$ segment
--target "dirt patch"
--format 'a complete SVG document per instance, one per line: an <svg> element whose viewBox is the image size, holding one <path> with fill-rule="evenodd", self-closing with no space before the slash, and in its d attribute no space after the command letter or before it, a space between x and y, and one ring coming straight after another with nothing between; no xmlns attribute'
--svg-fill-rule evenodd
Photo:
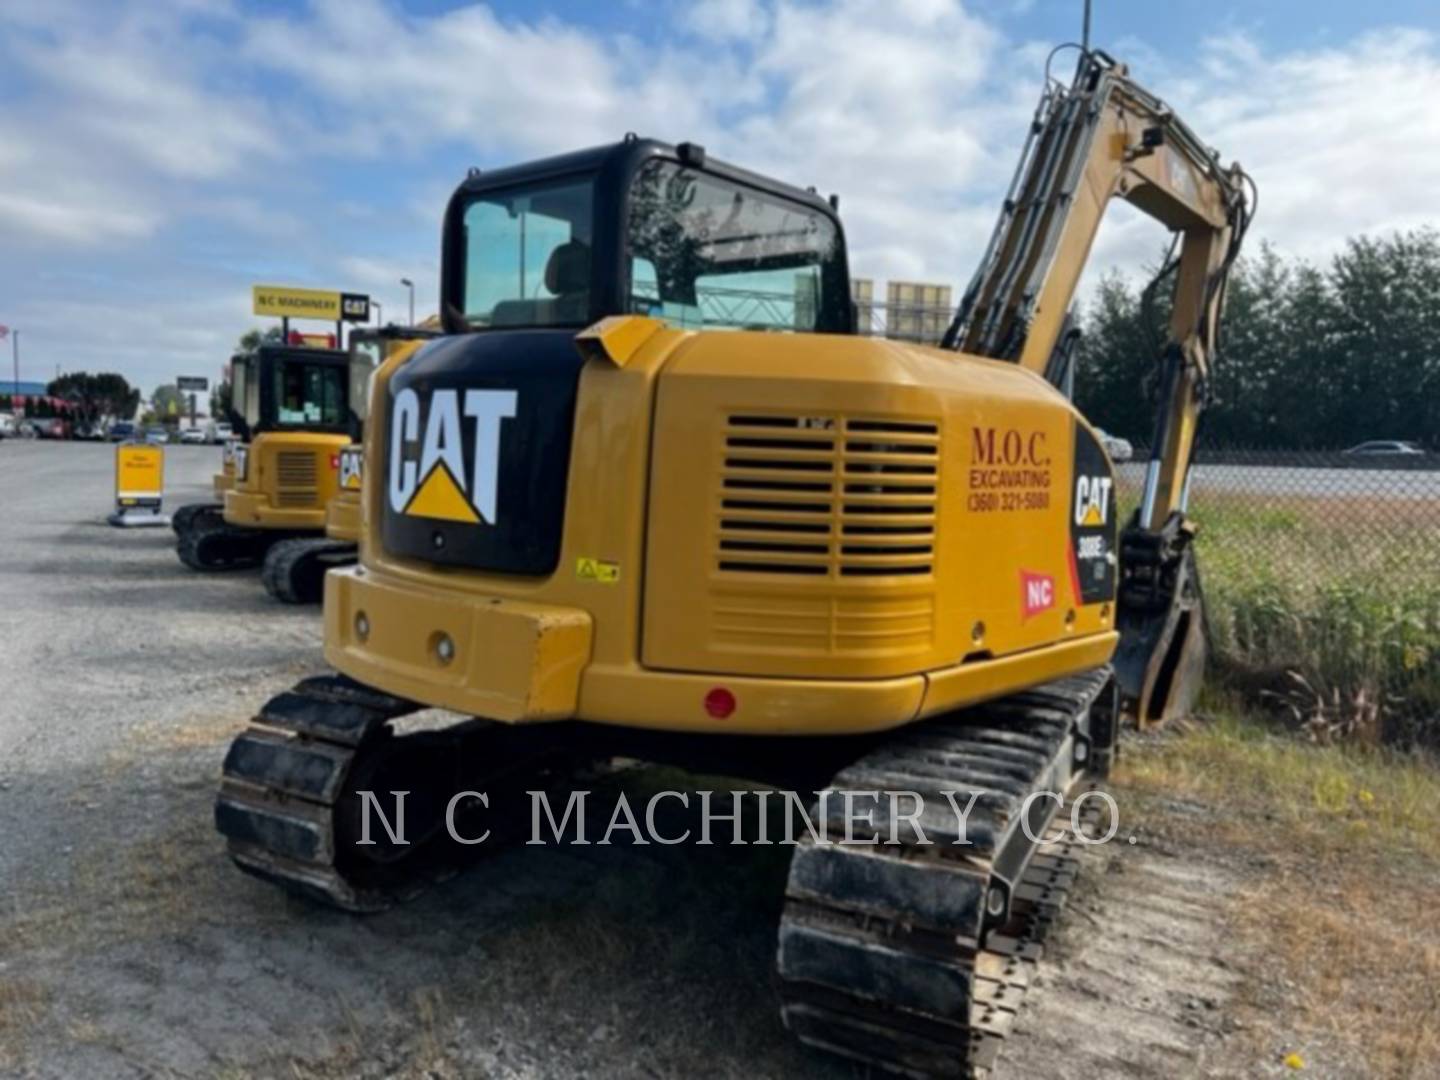
<svg viewBox="0 0 1440 1080"><path fill-rule="evenodd" d="M1239 1027L1227 1046L1233 1062L1251 1062L1251 1076L1280 1076L1302 1069L1305 1076L1411 1079L1433 1076L1440 1053L1440 923L1434 916L1434 897L1440 882L1440 838L1433 826L1433 807L1440 796L1440 775L1426 759L1355 747L1316 747L1276 733L1261 724L1232 716L1133 743L1120 776L1144 821L1169 832L1176 847L1202 865L1226 865L1234 870L1234 888L1225 901L1226 956L1244 976L1234 987L1230 1012Z"/></svg>

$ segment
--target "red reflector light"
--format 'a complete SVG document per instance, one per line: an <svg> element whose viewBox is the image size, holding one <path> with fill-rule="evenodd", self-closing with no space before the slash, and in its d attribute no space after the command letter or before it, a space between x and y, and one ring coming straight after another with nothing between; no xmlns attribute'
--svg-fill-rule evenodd
<svg viewBox="0 0 1440 1080"><path fill-rule="evenodd" d="M330 460L330 468L334 471L338 471L340 467L340 459L339 455L331 455Z"/></svg>
<svg viewBox="0 0 1440 1080"><path fill-rule="evenodd" d="M725 719L731 716L735 710L737 702L735 696L727 689L718 687L710 690L704 698L704 708L711 717L718 719Z"/></svg>

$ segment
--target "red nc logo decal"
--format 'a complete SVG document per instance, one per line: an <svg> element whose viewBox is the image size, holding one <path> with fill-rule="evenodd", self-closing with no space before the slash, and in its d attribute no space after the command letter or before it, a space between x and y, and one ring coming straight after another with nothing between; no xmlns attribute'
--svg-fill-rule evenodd
<svg viewBox="0 0 1440 1080"><path fill-rule="evenodd" d="M1055 589L1053 576L1025 570L1020 570L1020 577L1023 619L1027 619L1037 614L1055 607Z"/></svg>

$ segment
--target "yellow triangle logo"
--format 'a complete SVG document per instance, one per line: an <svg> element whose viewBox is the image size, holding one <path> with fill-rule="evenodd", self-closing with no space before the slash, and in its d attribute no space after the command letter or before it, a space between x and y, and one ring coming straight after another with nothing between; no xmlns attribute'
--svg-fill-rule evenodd
<svg viewBox="0 0 1440 1080"><path fill-rule="evenodd" d="M404 512L408 515L447 520L470 524L480 524L481 519L464 495L447 466L441 461L432 470L406 507Z"/></svg>
<svg viewBox="0 0 1440 1080"><path fill-rule="evenodd" d="M1099 507L1093 503L1087 508L1082 522L1082 526L1099 526L1104 524L1101 512Z"/></svg>

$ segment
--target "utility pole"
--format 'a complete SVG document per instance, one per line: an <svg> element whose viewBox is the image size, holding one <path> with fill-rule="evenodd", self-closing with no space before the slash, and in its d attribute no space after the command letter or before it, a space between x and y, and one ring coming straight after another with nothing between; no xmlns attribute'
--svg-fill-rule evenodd
<svg viewBox="0 0 1440 1080"><path fill-rule="evenodd" d="M20 392L19 383L19 351L18 347L19 335L19 330L12 330L11 335L13 355L14 375L14 395L18 396Z"/></svg>
<svg viewBox="0 0 1440 1080"><path fill-rule="evenodd" d="M414 311L414 284L412 280L408 278L402 278L399 282L409 290L409 324L412 328L415 324Z"/></svg>

